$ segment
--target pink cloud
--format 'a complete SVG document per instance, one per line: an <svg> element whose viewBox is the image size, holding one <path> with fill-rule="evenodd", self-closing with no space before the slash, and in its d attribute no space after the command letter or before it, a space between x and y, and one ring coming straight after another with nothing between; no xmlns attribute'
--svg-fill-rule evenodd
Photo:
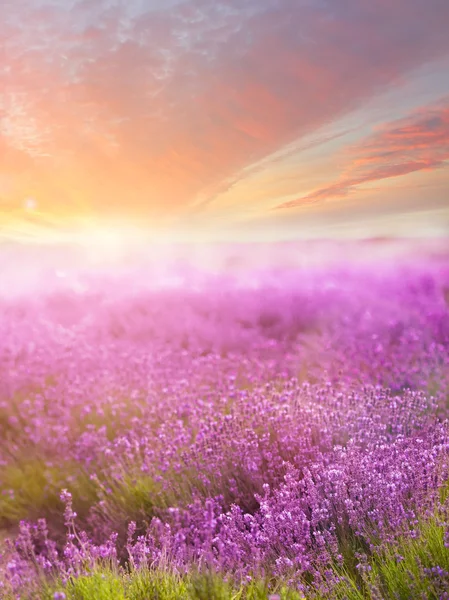
<svg viewBox="0 0 449 600"><path fill-rule="evenodd" d="M421 109L407 118L385 125L351 150L348 166L339 179L300 198L281 204L277 208L292 208L337 197L344 197L356 191L358 187L364 184L401 176L419 171L436 169L445 166L449 158L449 102L444 105Z"/></svg>

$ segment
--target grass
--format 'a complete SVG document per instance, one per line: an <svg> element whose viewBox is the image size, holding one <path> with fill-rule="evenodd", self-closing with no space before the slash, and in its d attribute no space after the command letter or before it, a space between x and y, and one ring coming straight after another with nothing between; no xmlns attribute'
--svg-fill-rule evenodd
<svg viewBox="0 0 449 600"><path fill-rule="evenodd" d="M278 600L330 600L409 600L415 598L425 598L431 600L441 600L448 589L449 574L449 548L444 547L444 529L437 514L431 518L420 522L416 539L406 535L381 551L373 553L366 563L366 569L356 575L353 564L330 565L327 577L329 583L336 578L339 582L331 587L328 594L312 587L305 596L282 580L268 580L257 576L243 583L212 572L191 572L187 574L179 574L170 569L122 568L110 563L100 563L89 573L69 580L65 585L59 579L53 580L41 577L39 589L22 596L19 600L53 600L56 592L63 592L68 600L266 600L272 598ZM6 594L5 600L17 600L16 596Z"/></svg>
<svg viewBox="0 0 449 600"><path fill-rule="evenodd" d="M81 519L86 516L97 495L87 473L83 471L79 464L63 462L57 465L50 466L44 459L23 456L12 463L1 468L0 494L0 529L14 528L21 520L36 520L44 516L49 522L62 524L62 505L59 497L61 489L69 487L75 491L74 504Z"/></svg>
<svg viewBox="0 0 449 600"><path fill-rule="evenodd" d="M449 574L449 549L444 546L444 531L436 519L432 519L420 525L420 538L404 540L394 547L389 547L383 556L374 558L371 577L374 581L378 580L385 597L400 600L404 600L414 597L423 597L439 599L443 590L442 585L447 590L449 586L449 576L441 577L437 574L429 574L423 577L427 569L438 567Z"/></svg>
<svg viewBox="0 0 449 600"><path fill-rule="evenodd" d="M293 590L282 584L269 591L267 582L261 578L239 585L216 574L210 573L196 573L188 575L180 575L168 571L143 569L130 573L122 573L110 568L99 568L90 574L72 579L65 585L43 585L41 589L33 594L26 596L27 600L54 600L55 594L63 592L68 600L266 600L271 597L275 600L301 600L305 597L299 592ZM12 600L12 596L6 598L6 600Z"/></svg>
<svg viewBox="0 0 449 600"><path fill-rule="evenodd" d="M382 552L374 553L367 564L368 569L355 578L353 569L347 569L346 563L340 568L335 568L336 574L344 580L337 588L332 597L343 600L359 600L366 598L373 600L410 600L414 598L421 598L441 600L443 592L448 590L449 575L445 577L444 572L449 573L449 548L444 547L444 528L440 523L438 515L420 522L417 537L404 536L395 543L388 546ZM429 570L438 566L443 574L433 573ZM359 582L359 576L362 580L362 586Z"/></svg>

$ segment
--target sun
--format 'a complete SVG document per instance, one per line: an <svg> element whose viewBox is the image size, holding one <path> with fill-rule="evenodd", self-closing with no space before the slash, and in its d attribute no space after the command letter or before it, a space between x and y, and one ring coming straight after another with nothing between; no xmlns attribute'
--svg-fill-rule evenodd
<svg viewBox="0 0 449 600"><path fill-rule="evenodd" d="M24 207L27 212L31 212L35 211L38 205L37 200L33 197L27 197L24 201Z"/></svg>

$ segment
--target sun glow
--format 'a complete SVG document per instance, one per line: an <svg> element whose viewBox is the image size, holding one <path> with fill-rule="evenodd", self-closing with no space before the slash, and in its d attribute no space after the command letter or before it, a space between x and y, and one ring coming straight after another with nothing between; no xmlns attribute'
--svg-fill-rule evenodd
<svg viewBox="0 0 449 600"><path fill-rule="evenodd" d="M136 228L116 227L93 227L72 233L71 240L90 256L91 262L107 262L124 259L129 253L138 249L144 242L144 232Z"/></svg>

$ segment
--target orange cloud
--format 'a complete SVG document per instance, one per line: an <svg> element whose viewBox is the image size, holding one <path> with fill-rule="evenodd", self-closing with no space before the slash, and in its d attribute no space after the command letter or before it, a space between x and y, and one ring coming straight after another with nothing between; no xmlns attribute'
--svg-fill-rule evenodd
<svg viewBox="0 0 449 600"><path fill-rule="evenodd" d="M386 179L398 177L419 171L432 170L446 166L449 159L449 102L442 106L422 109L405 119L386 125L351 150L352 157L347 168L338 180L303 197L279 205L276 209L292 208L333 198L346 196L356 191L361 185Z"/></svg>

